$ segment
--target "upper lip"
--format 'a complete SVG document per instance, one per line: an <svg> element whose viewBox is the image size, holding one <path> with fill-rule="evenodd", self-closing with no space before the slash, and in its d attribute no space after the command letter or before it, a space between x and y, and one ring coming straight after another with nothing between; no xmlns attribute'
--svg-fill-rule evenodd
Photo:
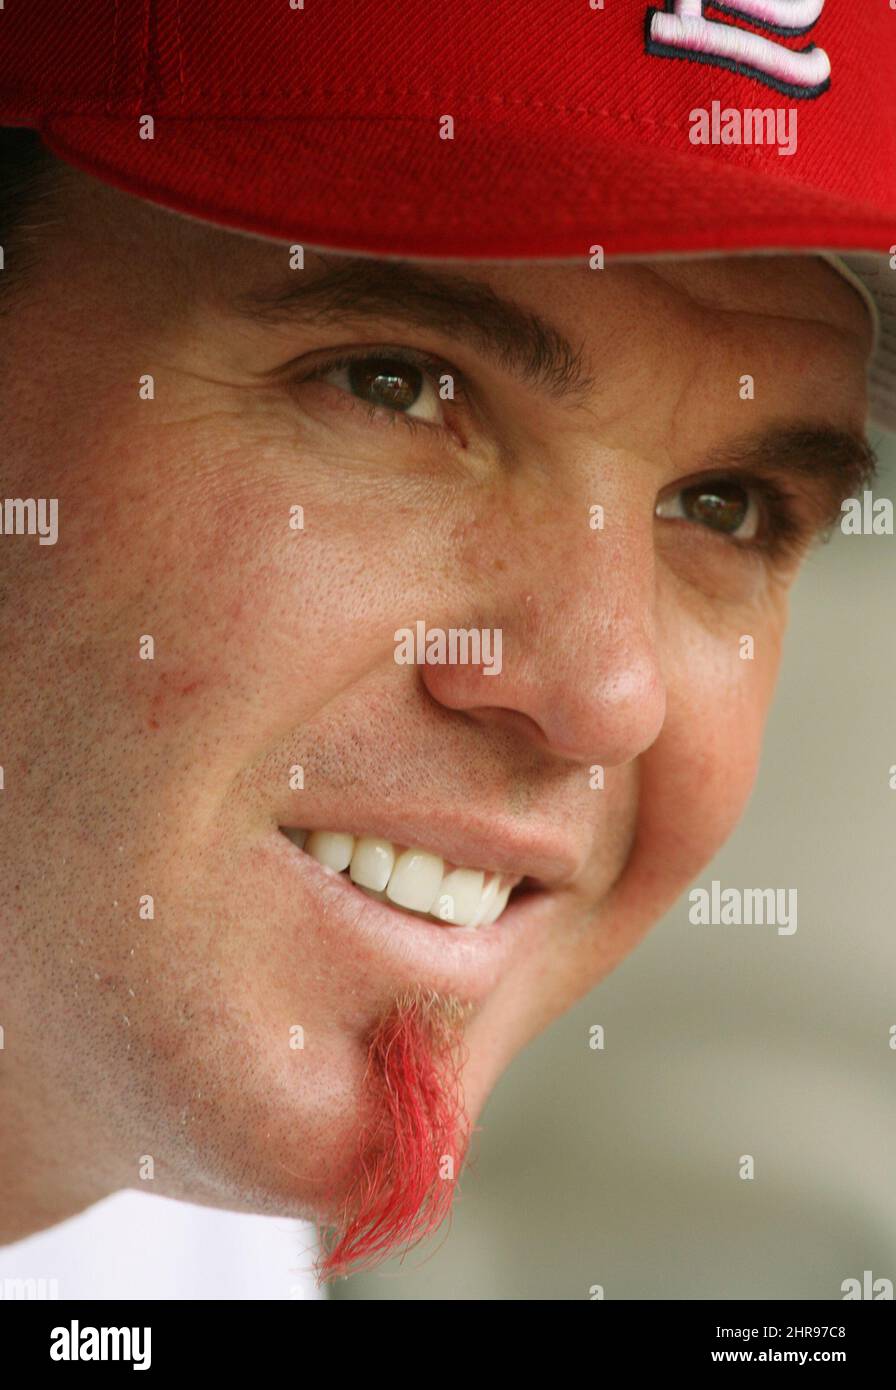
<svg viewBox="0 0 896 1390"><path fill-rule="evenodd" d="M458 814L438 807L413 819L402 813L380 808L367 813L356 803L333 810L303 798L278 823L285 829L321 830L387 839L395 844L431 851L453 865L501 873L508 877L532 879L539 888L556 890L570 884L581 870L583 855L555 827L525 827L497 813L464 811L462 820Z"/></svg>

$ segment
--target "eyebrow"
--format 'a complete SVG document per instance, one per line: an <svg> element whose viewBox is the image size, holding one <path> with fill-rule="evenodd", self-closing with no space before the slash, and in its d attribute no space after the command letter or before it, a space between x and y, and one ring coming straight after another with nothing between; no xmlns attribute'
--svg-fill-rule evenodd
<svg viewBox="0 0 896 1390"><path fill-rule="evenodd" d="M595 385L584 365L584 345L575 347L559 329L536 312L498 293L485 283L459 273L421 267L405 261L352 256L329 257L316 252L324 267L323 273L293 277L289 283L242 293L230 302L238 314L259 323L274 325L296 320L324 324L374 316L436 331L464 342L499 361L506 369L555 398L584 397Z"/></svg>
<svg viewBox="0 0 896 1390"><path fill-rule="evenodd" d="M877 472L878 456L866 435L856 431L806 422L774 426L738 437L704 456L698 472L736 472L780 476L782 472L806 479L821 488L822 524L829 526L837 519L843 500L871 483Z"/></svg>
<svg viewBox="0 0 896 1390"><path fill-rule="evenodd" d="M229 301L233 312L254 322L271 326L292 322L330 324L370 317L431 329L461 340L498 361L510 371L556 398L583 400L595 387L595 379L585 367L585 345L576 346L542 315L502 295L483 282L463 274L398 259L315 252L323 270L291 276L288 281L239 293ZM877 455L864 434L810 422L795 422L740 436L709 454L694 472L793 473L820 487L827 525L837 518L842 500L869 483L877 473Z"/></svg>

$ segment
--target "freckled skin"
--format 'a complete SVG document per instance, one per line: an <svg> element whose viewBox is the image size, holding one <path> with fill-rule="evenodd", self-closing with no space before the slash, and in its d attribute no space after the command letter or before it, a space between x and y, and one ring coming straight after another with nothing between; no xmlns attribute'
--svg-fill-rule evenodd
<svg viewBox="0 0 896 1390"><path fill-rule="evenodd" d="M566 827L578 873L557 898L551 934L499 983L468 1024L464 1085L472 1121L511 1057L621 961L732 831L753 781L797 564L735 553L720 537L654 518L656 494L693 471L695 459L739 429L800 414L860 428L870 333L863 304L829 267L814 258L750 258L617 267L598 274L579 266L487 265L463 269L547 316L588 350L596 388L580 406L545 401L466 349L397 333L320 334L225 325L212 302L216 287L243 288L282 265L283 248L175 217L68 172L31 287L3 319L0 382L4 496L58 496L60 539L53 548L4 537L0 558L4 634L2 891L0 1237L14 1240L138 1179L141 1155L155 1159L154 1191L226 1207L320 1217L336 1209L354 1174L365 1038L391 1000L388 979L342 944L330 920L255 870L291 765L304 765L306 787L349 801L360 790L426 820L447 803L525 824L532 815ZM378 425L340 405L335 386L260 387L257 375L309 350L383 339L453 355L486 400L493 435L452 456L421 431ZM393 631L422 617L429 625L501 627L505 668L499 680L468 667L400 667L393 661ZM756 377L756 401L737 399L743 372ZM289 508L304 505L305 531L289 530ZM150 372L156 399L141 402L136 383ZM138 660L142 635L154 636L155 661ZM738 658L743 633L755 637L755 660ZM591 765L605 766L605 790L589 788ZM305 1028L304 1051L286 1045L294 1024ZM605 507L605 530L588 527L593 504ZM153 920L138 915L142 894L154 896Z"/></svg>

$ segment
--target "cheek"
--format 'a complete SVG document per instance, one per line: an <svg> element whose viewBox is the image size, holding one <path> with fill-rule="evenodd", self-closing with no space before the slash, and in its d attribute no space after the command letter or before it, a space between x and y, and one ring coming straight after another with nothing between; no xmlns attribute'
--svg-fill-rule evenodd
<svg viewBox="0 0 896 1390"><path fill-rule="evenodd" d="M68 671L90 720L124 739L143 739L154 758L165 743L192 743L204 751L190 775L228 762L238 766L279 732L310 716L378 659L391 636L398 579L382 513L369 521L381 562L378 571L365 550L365 511L343 486L328 487L314 461L297 458L278 441L255 438L236 447L226 431L186 423L159 431L129 430L127 446L117 437L100 440L60 484L60 509L66 523L47 578L56 594L47 611L66 615L50 635L54 666ZM407 521L396 519L395 546L408 534Z"/></svg>
<svg viewBox="0 0 896 1390"><path fill-rule="evenodd" d="M704 610L697 619L694 608L669 613L660 639L667 690L667 715L659 737L637 762L637 805L634 840L622 873L577 942L572 978L579 993L584 979L592 986L619 963L697 877L731 833L746 805L756 775L764 725L774 687L786 614L785 594L778 590L753 608ZM754 639L752 660L740 639L748 635ZM592 930L595 919L605 930Z"/></svg>
<svg viewBox="0 0 896 1390"><path fill-rule="evenodd" d="M763 730L774 686L786 616L786 595L769 590L760 606L731 609L664 602L660 644L668 696L666 719L657 741L637 760L634 838L621 872L604 898L569 906L563 943L546 962L542 955L507 981L507 989L489 1005L488 1025L471 1029L474 1051L469 1095L483 1097L501 1069L524 1043L606 977L632 950L698 876L730 834L747 802L757 769ZM741 635L754 637L753 660L741 660ZM617 769L623 784L631 768Z"/></svg>
<svg viewBox="0 0 896 1390"><path fill-rule="evenodd" d="M642 856L650 863L650 879L661 892L663 911L694 875L698 874L729 836L744 810L757 773L764 728L777 676L786 617L786 598L783 592L768 593L762 607L723 614L714 628L692 625L679 632L677 641L667 648L668 707L661 736L641 760L636 850L629 868L633 875L645 867Z"/></svg>

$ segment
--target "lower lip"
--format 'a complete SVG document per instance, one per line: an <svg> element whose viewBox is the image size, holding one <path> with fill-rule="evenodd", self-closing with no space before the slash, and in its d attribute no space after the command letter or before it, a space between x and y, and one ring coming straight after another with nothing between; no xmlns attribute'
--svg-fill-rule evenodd
<svg viewBox="0 0 896 1390"><path fill-rule="evenodd" d="M526 893L510 901L497 922L480 928L446 927L422 917L412 916L368 896L343 875L326 868L292 844L279 831L274 834L269 848L284 871L294 876L304 895L317 901L321 913L345 933L346 943L353 942L357 954L350 958L359 966L376 969L394 986L405 988L422 986L475 1003L485 998L543 935L553 906L552 895L545 891Z"/></svg>

